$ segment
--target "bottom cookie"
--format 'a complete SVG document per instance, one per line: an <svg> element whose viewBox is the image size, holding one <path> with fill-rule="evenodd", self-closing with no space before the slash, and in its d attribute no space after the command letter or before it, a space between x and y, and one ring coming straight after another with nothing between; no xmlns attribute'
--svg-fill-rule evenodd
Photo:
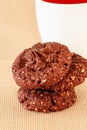
<svg viewBox="0 0 87 130"><path fill-rule="evenodd" d="M74 104L76 100L76 94L74 89L69 90L61 92L56 92L56 93L52 91L34 90L30 91L30 90L24 88L20 88L18 91L17 95L18 97L19 102L23 105L25 109L33 111L43 112L47 113L45 112L53 112L62 110L68 108Z"/></svg>

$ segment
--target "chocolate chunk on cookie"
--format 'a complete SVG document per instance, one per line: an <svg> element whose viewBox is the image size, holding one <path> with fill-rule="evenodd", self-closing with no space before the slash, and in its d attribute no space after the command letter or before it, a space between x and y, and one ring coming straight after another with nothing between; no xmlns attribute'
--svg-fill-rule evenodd
<svg viewBox="0 0 87 130"><path fill-rule="evenodd" d="M84 82L84 81L87 76L87 59L86 59L81 56L77 54L73 53L72 62L71 67L70 65L70 70L69 71L63 79L63 80L58 83L58 84L51 87L50 86L50 90L61 91L63 91L67 89L70 89L76 86L77 85L78 85Z"/></svg>
<svg viewBox="0 0 87 130"><path fill-rule="evenodd" d="M39 43L35 44L33 47L25 50L17 57L12 66L12 70L14 78L16 82L20 87L24 87L30 89L30 90L40 88L44 88L45 85L45 88L50 88L50 86L54 86L57 83L61 81L68 72L72 61L72 55L68 48L64 45L54 42L49 42L47 43L43 43L45 44Z"/></svg>
<svg viewBox="0 0 87 130"><path fill-rule="evenodd" d="M18 94L17 92L19 102L22 104L25 109L33 111L43 112L47 113L45 112L51 112L60 111L64 109L68 108L74 104L76 100L76 94L74 90L74 89L69 90L61 92L54 93L56 92L52 91L48 91L44 90L45 91L38 89L39 90L34 90L30 91L30 90L25 88L21 88L18 90Z"/></svg>

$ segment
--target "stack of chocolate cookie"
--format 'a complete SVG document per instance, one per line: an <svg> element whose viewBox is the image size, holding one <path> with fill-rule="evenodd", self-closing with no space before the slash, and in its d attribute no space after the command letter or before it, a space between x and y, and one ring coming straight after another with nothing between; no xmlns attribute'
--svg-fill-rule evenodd
<svg viewBox="0 0 87 130"><path fill-rule="evenodd" d="M24 108L31 110L42 112L46 112L59 111L69 107L76 102L76 94L74 88L76 86L80 84L84 81L87 76L87 60L79 55L74 53L71 53L69 49L64 45L54 42L48 42L46 43L39 43L35 44L32 48L26 49L16 58L12 66L12 68L13 76L17 84L21 87L18 91L18 98L19 102L23 104Z"/></svg>

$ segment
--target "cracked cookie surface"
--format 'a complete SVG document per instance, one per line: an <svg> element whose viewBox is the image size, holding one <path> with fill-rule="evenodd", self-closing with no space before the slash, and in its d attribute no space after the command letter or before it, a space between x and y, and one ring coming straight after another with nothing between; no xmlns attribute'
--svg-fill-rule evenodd
<svg viewBox="0 0 87 130"><path fill-rule="evenodd" d="M12 68L13 76L16 82L20 87L24 87L30 89L30 90L44 87L49 88L50 86L54 86L54 85L62 80L64 76L68 73L72 60L72 54L66 46L55 42L49 42L42 44L43 43L38 43L33 46L32 48L26 49L17 57L12 66Z"/></svg>

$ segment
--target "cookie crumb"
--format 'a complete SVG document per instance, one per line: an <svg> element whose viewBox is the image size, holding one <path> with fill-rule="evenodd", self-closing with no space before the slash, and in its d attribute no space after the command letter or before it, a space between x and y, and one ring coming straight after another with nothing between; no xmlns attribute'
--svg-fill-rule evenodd
<svg viewBox="0 0 87 130"><path fill-rule="evenodd" d="M36 109L35 107L35 111L38 111L37 107Z"/></svg>
<svg viewBox="0 0 87 130"><path fill-rule="evenodd" d="M82 67L81 72L84 73L85 71L84 67L83 69Z"/></svg>

